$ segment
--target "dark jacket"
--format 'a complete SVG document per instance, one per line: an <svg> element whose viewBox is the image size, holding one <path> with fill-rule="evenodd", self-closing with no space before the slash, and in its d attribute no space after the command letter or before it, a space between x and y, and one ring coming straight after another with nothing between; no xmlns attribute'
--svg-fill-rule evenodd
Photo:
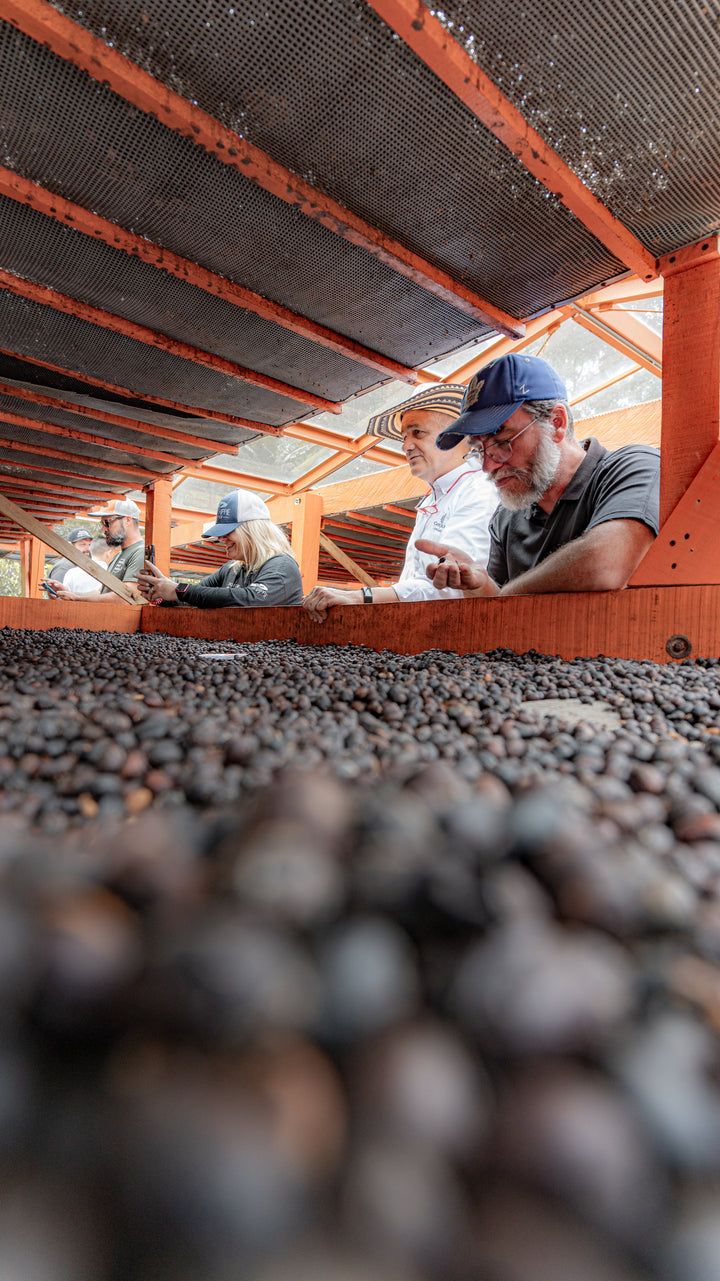
<svg viewBox="0 0 720 1281"><path fill-rule="evenodd" d="M249 571L245 565L231 560L197 584L178 584L178 592L181 603L202 608L232 606L283 606L300 604L303 596L302 583L299 567L293 557L287 554L279 554L266 561L256 572Z"/></svg>

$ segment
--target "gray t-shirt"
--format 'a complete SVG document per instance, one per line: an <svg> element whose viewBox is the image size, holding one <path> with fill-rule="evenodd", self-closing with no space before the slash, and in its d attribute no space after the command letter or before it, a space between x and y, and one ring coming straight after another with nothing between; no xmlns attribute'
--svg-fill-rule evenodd
<svg viewBox="0 0 720 1281"><path fill-rule="evenodd" d="M143 567L144 563L145 545L142 538L127 548L121 549L108 566L108 571L123 582L136 582L139 574ZM110 592L110 588L103 586L102 592Z"/></svg>
<svg viewBox="0 0 720 1281"><path fill-rule="evenodd" d="M515 512L499 505L490 523L491 543L488 571L494 581L501 587L538 564L558 549L599 524L618 519L635 519L645 524L657 535L659 526L660 452L652 447L633 443L610 453L594 437L582 442L586 456L552 511L547 514L536 504Z"/></svg>
<svg viewBox="0 0 720 1281"><path fill-rule="evenodd" d="M51 580L62 583L67 572L75 564L68 559L64 557L56 561L48 575L45 576Z"/></svg>

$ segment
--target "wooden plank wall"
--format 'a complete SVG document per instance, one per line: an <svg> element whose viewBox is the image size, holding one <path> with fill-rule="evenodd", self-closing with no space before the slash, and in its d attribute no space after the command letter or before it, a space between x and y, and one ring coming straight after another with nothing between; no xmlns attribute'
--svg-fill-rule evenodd
<svg viewBox="0 0 720 1281"><path fill-rule="evenodd" d="M83 602L37 599L3 596L0 600L0 626L16 629L48 630L52 628L84 629L125 633L133 633L141 629L141 607L127 605L118 599L113 602Z"/></svg>
<svg viewBox="0 0 720 1281"><path fill-rule="evenodd" d="M190 608L143 607L141 630L221 641L292 639L302 645L325 644L349 644L416 654L434 648L466 653L506 647L520 654L530 649L567 658L602 655L667 662L674 661L665 646L672 636L686 636L691 646L689 658L720 656L720 586L648 587L609 593L581 593L517 597L500 600L477 600L346 607L333 608L324 624L314 623L301 608L199 610Z"/></svg>
<svg viewBox="0 0 720 1281"><path fill-rule="evenodd" d="M10 597L0 599L0 626L46 630L57 627L132 633L139 630L218 641L293 640L302 645L349 644L410 654L434 648L464 653L506 648L522 653L530 649L567 658L602 655L667 662L675 661L665 647L672 636L687 636L691 658L720 656L720 587L707 586L647 587L612 593L581 593L518 597L495 601L479 600L334 608L323 625L313 622L301 608L199 610L194 608L130 607L121 603L41 601Z"/></svg>

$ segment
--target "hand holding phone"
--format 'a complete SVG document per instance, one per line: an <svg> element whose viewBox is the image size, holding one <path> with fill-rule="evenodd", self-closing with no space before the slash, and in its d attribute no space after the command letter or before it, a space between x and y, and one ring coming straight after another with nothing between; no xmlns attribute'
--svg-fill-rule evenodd
<svg viewBox="0 0 720 1281"><path fill-rule="evenodd" d="M58 598L58 593L53 585L50 581L46 580L42 580L41 585L46 592L53 598Z"/></svg>

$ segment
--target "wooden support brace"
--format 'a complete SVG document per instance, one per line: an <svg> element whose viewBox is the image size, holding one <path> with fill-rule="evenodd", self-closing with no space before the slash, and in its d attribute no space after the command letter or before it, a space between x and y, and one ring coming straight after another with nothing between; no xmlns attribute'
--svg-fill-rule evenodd
<svg viewBox="0 0 720 1281"><path fill-rule="evenodd" d="M320 545L328 554L347 570L360 582L367 586L372 587L377 585L376 581L358 564L350 557L331 539L321 532L319 538Z"/></svg>
<svg viewBox="0 0 720 1281"><path fill-rule="evenodd" d="M292 547L300 567L304 592L306 593L317 583L320 542L320 531L323 503L319 493L308 492L293 498L292 503Z"/></svg>
<svg viewBox="0 0 720 1281"><path fill-rule="evenodd" d="M167 577L170 569L172 494L172 477L165 477L156 481L146 489L145 530L146 543L154 545L155 551L155 565Z"/></svg>
<svg viewBox="0 0 720 1281"><path fill-rule="evenodd" d="M0 493L0 514L4 515L36 539L44 543L98 580L101 585L106 586L128 604L136 604L132 594L125 584L89 558L78 551L75 546L64 539L53 530L44 525L5 496Z"/></svg>

